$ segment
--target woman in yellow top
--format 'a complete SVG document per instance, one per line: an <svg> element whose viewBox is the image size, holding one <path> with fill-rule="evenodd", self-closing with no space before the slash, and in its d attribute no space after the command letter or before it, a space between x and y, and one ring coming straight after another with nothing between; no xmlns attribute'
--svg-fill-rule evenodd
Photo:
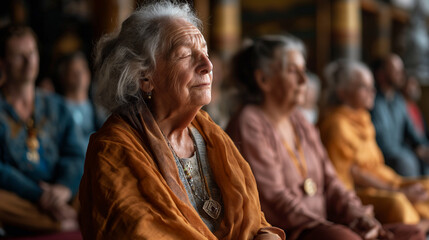
<svg viewBox="0 0 429 240"><path fill-rule="evenodd" d="M347 60L338 60L327 67L326 74L329 84L327 98L327 110L324 114L319 125L321 134L322 140L335 167L339 177L349 189L355 189L364 203L374 205L376 217L383 223L400 222L411 224L419 223L425 231L428 225L429 209L428 180L411 180L405 179L397 174L389 167L385 165L383 155L376 142L375 131L369 112L373 105L375 92L372 73L363 63Z"/></svg>

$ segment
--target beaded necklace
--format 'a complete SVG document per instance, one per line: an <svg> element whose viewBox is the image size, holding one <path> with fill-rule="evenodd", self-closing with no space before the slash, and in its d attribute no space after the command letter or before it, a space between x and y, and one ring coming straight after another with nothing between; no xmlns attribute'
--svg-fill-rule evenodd
<svg viewBox="0 0 429 240"><path fill-rule="evenodd" d="M170 142L163 132L161 131L166 141L168 146L173 154L174 158L179 160L185 174L185 176L191 188L192 194L203 202L203 209L205 213L209 216L214 219L218 218L221 212L222 207L217 201L213 199L205 176L202 169L202 165L198 148L194 137L190 129L188 128L193 144L195 151L198 168L201 179L204 181L205 191L205 196L199 196L197 193L193 178L192 177L192 167L190 163L184 164L181 158L179 158L172 146Z"/></svg>

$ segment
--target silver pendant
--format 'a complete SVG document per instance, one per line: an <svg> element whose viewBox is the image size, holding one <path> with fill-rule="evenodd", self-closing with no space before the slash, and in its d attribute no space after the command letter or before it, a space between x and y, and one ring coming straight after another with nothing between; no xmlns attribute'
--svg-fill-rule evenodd
<svg viewBox="0 0 429 240"><path fill-rule="evenodd" d="M221 210L222 207L221 206L219 203L211 198L204 202L203 209L211 218L216 219L219 217Z"/></svg>

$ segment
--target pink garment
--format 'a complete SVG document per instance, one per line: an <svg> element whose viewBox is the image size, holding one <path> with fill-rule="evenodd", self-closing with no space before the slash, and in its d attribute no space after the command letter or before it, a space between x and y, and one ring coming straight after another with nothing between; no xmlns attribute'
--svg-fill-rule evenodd
<svg viewBox="0 0 429 240"><path fill-rule="evenodd" d="M347 225L356 218L372 211L371 207L362 206L360 201L353 192L346 190L337 177L334 169L322 145L318 132L298 111L294 111L290 118L299 136L307 164L308 174L316 183L318 188L316 195L311 197L305 194L302 187L304 179L288 154L279 135L263 112L256 106L248 105L230 122L227 130L244 157L249 163L257 181L262 209L268 221L273 225L281 228L286 231L288 239L295 240L303 230L312 228L319 224L329 224L333 222Z"/></svg>

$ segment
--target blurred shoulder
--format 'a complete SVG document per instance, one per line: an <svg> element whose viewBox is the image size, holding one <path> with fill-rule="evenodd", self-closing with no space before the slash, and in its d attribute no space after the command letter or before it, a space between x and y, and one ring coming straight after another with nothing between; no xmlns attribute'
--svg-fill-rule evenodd
<svg viewBox="0 0 429 240"><path fill-rule="evenodd" d="M263 112L258 106L254 105L245 105L237 115L237 122L238 120L241 125L258 125L263 126L269 124L269 122L267 118Z"/></svg>
<svg viewBox="0 0 429 240"><path fill-rule="evenodd" d="M107 141L112 142L126 140L124 139L136 138L136 130L132 128L133 127L118 114L111 114L99 130L90 137L93 141L97 140L98 141Z"/></svg>

